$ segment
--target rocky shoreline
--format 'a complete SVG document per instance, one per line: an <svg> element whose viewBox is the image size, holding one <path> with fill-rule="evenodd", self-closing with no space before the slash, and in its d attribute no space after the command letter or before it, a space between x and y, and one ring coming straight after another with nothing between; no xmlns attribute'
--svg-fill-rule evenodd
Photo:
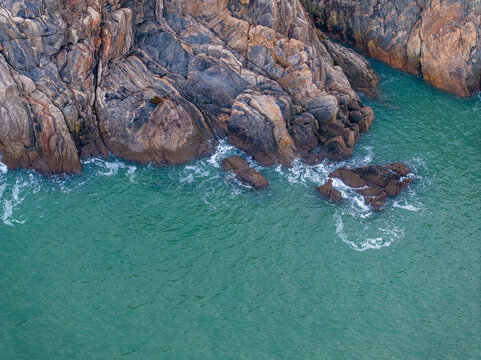
<svg viewBox="0 0 481 360"><path fill-rule="evenodd" d="M338 161L351 158L357 140L371 127L374 116L372 109L364 105L356 91L374 96L379 79L367 60L352 50L330 41L316 27L311 19L331 36L353 44L370 55L413 73L422 73L426 80L443 89L466 96L479 89L481 73L479 41L479 2L472 0L465 9L458 2L444 3L434 0L424 4L407 2L394 6L392 1L375 2L274 0L251 1L209 0L79 0L59 1L5 0L0 5L0 153L3 163L12 169L28 167L46 175L81 173L81 159L112 154L127 160L158 165L180 164L213 152L219 140L224 138L264 166L279 164L289 167L294 159L301 158L312 165L327 159ZM459 44L440 56L434 50L453 43L457 38ZM430 34L437 34L440 40L425 39ZM338 196L327 188L327 197ZM413 32L403 32L408 26Z"/></svg>

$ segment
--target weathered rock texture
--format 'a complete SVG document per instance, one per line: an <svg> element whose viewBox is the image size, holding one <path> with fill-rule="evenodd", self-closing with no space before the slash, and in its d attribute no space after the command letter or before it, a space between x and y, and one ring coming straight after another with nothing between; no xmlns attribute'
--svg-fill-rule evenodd
<svg viewBox="0 0 481 360"><path fill-rule="evenodd" d="M259 190L269 187L269 183L267 179L258 171L250 167L246 160L241 157L237 155L222 160L222 169L225 171L232 172L235 176L242 184L246 185L251 186L255 189Z"/></svg>
<svg viewBox="0 0 481 360"><path fill-rule="evenodd" d="M366 205L370 206L376 211L380 211L382 207L389 197L395 197L411 183L412 179L408 176L411 172L403 163L393 163L385 165L371 165L353 169L341 168L329 174L328 182L324 185L318 188L319 193L330 201L336 202L341 200L341 195L339 191L333 188L332 178L340 179L343 183L352 188L359 194L363 196Z"/></svg>
<svg viewBox="0 0 481 360"><path fill-rule="evenodd" d="M349 157L360 134L368 130L373 120L372 110L362 104L348 79L358 88L374 86L372 71L356 54L331 44L322 42L299 0L136 0L2 0L0 4L0 153L3 162L11 168L33 168L45 173L75 173L81 171L80 159L110 153L140 163L177 164L212 151L218 139L228 137L229 141L252 156L263 165L278 164L290 165L294 158L303 157L314 163L324 158L343 159Z"/></svg>
<svg viewBox="0 0 481 360"><path fill-rule="evenodd" d="M463 96L468 96L481 90L481 0L363 0L359 1L343 0L303 0L307 10L313 15L318 26L333 37L353 45L370 56L383 61L395 67L424 77L427 82L441 89Z"/></svg>

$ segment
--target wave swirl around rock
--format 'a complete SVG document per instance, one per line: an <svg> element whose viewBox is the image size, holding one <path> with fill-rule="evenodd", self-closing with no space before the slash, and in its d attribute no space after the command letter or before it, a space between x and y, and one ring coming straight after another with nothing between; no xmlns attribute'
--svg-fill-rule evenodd
<svg viewBox="0 0 481 360"><path fill-rule="evenodd" d="M380 211L388 197L395 197L410 184L413 182L410 176L411 172L403 163L393 163L385 165L370 165L354 169L340 168L329 174L328 182L318 188L318 192L327 199L334 202L338 202L342 200L341 192L333 187L333 179L339 179L347 186L353 188L355 192L363 196L365 205L369 206L376 211Z"/></svg>

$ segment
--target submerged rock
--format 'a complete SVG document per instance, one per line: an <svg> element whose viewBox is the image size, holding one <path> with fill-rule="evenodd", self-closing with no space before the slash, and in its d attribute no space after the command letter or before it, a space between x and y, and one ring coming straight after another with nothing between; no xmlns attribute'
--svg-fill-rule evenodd
<svg viewBox="0 0 481 360"><path fill-rule="evenodd" d="M352 169L341 168L329 174L329 179L327 184L318 188L319 193L329 200L334 200L337 195L335 189L332 189L332 178L340 179L343 183L352 188L359 194L363 196L366 205L370 206L376 211L380 211L388 197L395 197L411 183L412 179L407 177L411 172L403 163L394 163L383 165L369 165L364 167Z"/></svg>
<svg viewBox="0 0 481 360"><path fill-rule="evenodd" d="M245 185L251 186L255 189L259 190L269 187L269 183L267 179L258 171L250 167L246 160L241 157L237 155L222 160L222 170L227 171L234 173L236 179Z"/></svg>

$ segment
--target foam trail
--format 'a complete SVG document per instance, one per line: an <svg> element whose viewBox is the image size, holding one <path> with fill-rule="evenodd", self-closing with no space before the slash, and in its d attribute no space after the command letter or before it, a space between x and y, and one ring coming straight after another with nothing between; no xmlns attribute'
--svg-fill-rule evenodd
<svg viewBox="0 0 481 360"><path fill-rule="evenodd" d="M20 197L20 191L29 184L26 182L20 183L18 179L12 189L12 198L8 200L5 200L4 205L4 210L3 214L1 218L4 223L9 226L14 226L13 222L14 223L24 223L24 221L20 221L12 218L13 212L16 206L22 203L25 197ZM5 188L2 192L2 196L3 195Z"/></svg>
<svg viewBox="0 0 481 360"><path fill-rule="evenodd" d="M4 224L9 226L13 226L13 224L10 220L11 215L12 217L13 211L13 206L11 200L6 200L4 203L4 212L2 216L2 220Z"/></svg>
<svg viewBox="0 0 481 360"><path fill-rule="evenodd" d="M336 233L342 241L348 245L351 248L356 251L362 252L368 250L377 250L388 247L391 245L394 240L400 237L400 233L397 229L393 230L380 228L378 229L384 236L371 237L367 237L362 241L358 243L350 240L344 229L344 223L342 217L339 213L334 214L334 218L336 225ZM384 239L386 236L387 240Z"/></svg>
<svg viewBox="0 0 481 360"><path fill-rule="evenodd" d="M234 146L228 144L226 139L220 140L215 152L210 157L198 160L194 163L183 167L179 174L179 182L182 184L188 184L197 183L199 179L201 181L199 185L206 181L210 181L218 178L217 171L213 170L213 168L220 168L222 160L227 157L238 152Z"/></svg>
<svg viewBox="0 0 481 360"><path fill-rule="evenodd" d="M396 200L395 202L394 200L393 207L402 209L414 212L418 212L420 209L414 206L409 204L403 205L399 204Z"/></svg>
<svg viewBox="0 0 481 360"><path fill-rule="evenodd" d="M282 176L286 178L289 183L292 184L315 185L318 186L325 182L330 171L332 171L332 167L325 162L322 162L316 165L307 165L304 160L299 159L293 160L292 166L288 169L284 170L281 165L277 166L274 170Z"/></svg>
<svg viewBox="0 0 481 360"><path fill-rule="evenodd" d="M135 177L135 173L138 167L132 165L132 166L128 165L123 162L119 160L109 161L99 158L93 158L82 162L84 165L93 164L101 168L97 173L98 175L103 176L114 176L118 174L120 169L126 169L125 175L128 177L131 182L133 182Z"/></svg>
<svg viewBox="0 0 481 360"><path fill-rule="evenodd" d="M186 183L190 184L194 182L194 176L191 172L191 174L189 174L185 177L181 177L180 180L181 183Z"/></svg>

